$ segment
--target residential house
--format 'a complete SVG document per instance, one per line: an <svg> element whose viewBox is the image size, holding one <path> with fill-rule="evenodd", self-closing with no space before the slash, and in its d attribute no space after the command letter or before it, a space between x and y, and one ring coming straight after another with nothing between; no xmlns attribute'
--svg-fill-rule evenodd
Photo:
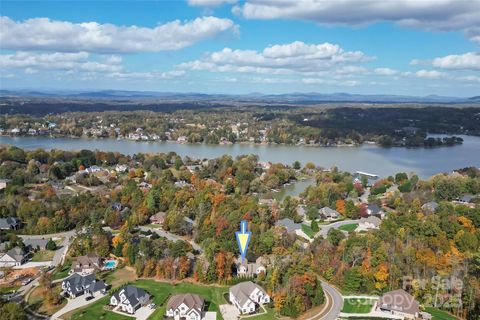
<svg viewBox="0 0 480 320"><path fill-rule="evenodd" d="M49 241L48 239L32 239L26 238L28 239L23 239L23 243L24 243L26 247L30 248L30 250L45 250L46 248L46 246Z"/></svg>
<svg viewBox="0 0 480 320"><path fill-rule="evenodd" d="M164 212L157 212L149 218L150 222L150 223L155 224L163 225L163 224L165 220L166 213Z"/></svg>
<svg viewBox="0 0 480 320"><path fill-rule="evenodd" d="M361 218L357 227L354 231L358 232L366 231L374 229L378 229L381 223L381 221L378 217L374 216L371 216L367 218Z"/></svg>
<svg viewBox="0 0 480 320"><path fill-rule="evenodd" d="M203 298L198 295L189 293L187 294L182 294L174 295L168 300L166 310L166 316L174 318L176 320L184 319L187 320L198 320L202 319L202 313L205 303Z"/></svg>
<svg viewBox="0 0 480 320"><path fill-rule="evenodd" d="M427 214L431 214L435 213L437 209L439 204L437 202L433 201L429 202L428 202L424 204L423 204L421 208L423 212Z"/></svg>
<svg viewBox="0 0 480 320"><path fill-rule="evenodd" d="M102 259L97 255L93 253L84 256L80 256L76 259L72 265L72 267L70 273L76 273L87 274L92 273L101 269L102 265Z"/></svg>
<svg viewBox="0 0 480 320"><path fill-rule="evenodd" d="M144 290L140 288L130 285L126 285L113 294L110 300L110 305L118 307L121 311L126 312L130 314L134 314L140 307L146 305L150 299L150 295Z"/></svg>
<svg viewBox="0 0 480 320"><path fill-rule="evenodd" d="M265 266L261 263L261 257L256 260L255 263L249 263L247 258L243 259L239 256L236 261L237 275L239 277L254 277L262 273L266 274L266 270Z"/></svg>
<svg viewBox="0 0 480 320"><path fill-rule="evenodd" d="M75 273L66 279L62 281L62 292L71 298L77 297L86 293L89 294L94 295L98 293L105 294L106 292L106 286L104 282L100 280L97 280L93 274L83 275L77 274L79 273Z"/></svg>
<svg viewBox="0 0 480 320"><path fill-rule="evenodd" d="M340 213L335 210L334 210L329 207L324 207L319 210L319 212L320 214L323 219L329 221L336 220L340 218Z"/></svg>
<svg viewBox="0 0 480 320"><path fill-rule="evenodd" d="M2 190L6 188L7 186L8 180L4 179L0 179L0 190Z"/></svg>
<svg viewBox="0 0 480 320"><path fill-rule="evenodd" d="M380 311L394 315L403 317L405 319L414 319L418 317L420 311L419 307L419 303L408 293L402 289L391 291L386 293L380 297L376 305L376 309Z"/></svg>
<svg viewBox="0 0 480 320"><path fill-rule="evenodd" d="M115 171L118 173L124 173L128 171L128 166L124 164L117 164L115 168Z"/></svg>
<svg viewBox="0 0 480 320"><path fill-rule="evenodd" d="M17 230L21 228L21 222L19 218L15 217L9 217L5 218L0 218L0 230Z"/></svg>
<svg viewBox="0 0 480 320"><path fill-rule="evenodd" d="M238 309L241 314L245 314L254 313L256 310L258 305L261 305L270 302L270 298L268 294L259 286L251 281L246 281L248 282L243 282L231 287L229 290L229 299L232 304Z"/></svg>
<svg viewBox="0 0 480 320"><path fill-rule="evenodd" d="M274 224L277 226L278 226L282 227L286 229L288 233L294 233L302 228L300 223L296 223L292 220L288 218L284 218L284 219L279 220Z"/></svg>
<svg viewBox="0 0 480 320"><path fill-rule="evenodd" d="M305 220L306 218L306 210L304 205L298 205L296 211L298 216L302 218L302 220Z"/></svg>
<svg viewBox="0 0 480 320"><path fill-rule="evenodd" d="M368 204L367 209L367 214L370 216L376 216L382 219L385 217L385 213L384 211L379 205L375 204Z"/></svg>
<svg viewBox="0 0 480 320"><path fill-rule="evenodd" d="M14 247L8 251L0 257L0 267L14 267L19 266L27 262L28 258L28 254L26 251L19 247Z"/></svg>

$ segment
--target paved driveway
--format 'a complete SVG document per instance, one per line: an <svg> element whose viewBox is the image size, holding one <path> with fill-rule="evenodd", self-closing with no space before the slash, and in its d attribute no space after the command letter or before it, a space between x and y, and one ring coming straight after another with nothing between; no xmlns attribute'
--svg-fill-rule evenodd
<svg viewBox="0 0 480 320"><path fill-rule="evenodd" d="M61 309L54 314L51 318L53 320L57 319L61 319L61 316L68 312L90 304L106 296L99 293L97 294L96 294L94 298L88 301L85 300L86 295L85 294L73 299L68 299L67 305L66 305Z"/></svg>
<svg viewBox="0 0 480 320"><path fill-rule="evenodd" d="M326 225L319 225L320 230L315 236L315 238L319 236L321 236L324 238L326 238L330 229L335 228L333 229L337 229L342 226L354 223L358 223L359 220L343 220L345 221L341 221L333 223ZM347 234L349 233L345 232L343 232Z"/></svg>
<svg viewBox="0 0 480 320"><path fill-rule="evenodd" d="M237 308L234 306L230 304L225 304L219 306L220 311L224 320L237 320L240 314Z"/></svg>

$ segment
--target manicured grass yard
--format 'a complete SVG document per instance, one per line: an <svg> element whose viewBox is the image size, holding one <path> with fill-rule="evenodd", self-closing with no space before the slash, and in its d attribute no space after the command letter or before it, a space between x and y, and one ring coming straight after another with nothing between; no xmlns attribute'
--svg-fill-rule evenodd
<svg viewBox="0 0 480 320"><path fill-rule="evenodd" d="M433 320L457 320L457 318L441 310L435 308L429 307L427 307L425 311L431 314Z"/></svg>
<svg viewBox="0 0 480 320"><path fill-rule="evenodd" d="M52 280L55 280L62 279L68 276L68 274L71 268L71 263L69 260L62 265L60 269L55 269L55 270L52 274Z"/></svg>
<svg viewBox="0 0 480 320"><path fill-rule="evenodd" d="M340 230L348 232L354 231L357 228L358 224L354 223L350 224L347 224L339 227Z"/></svg>
<svg viewBox="0 0 480 320"><path fill-rule="evenodd" d="M40 250L36 252L35 252L31 260L33 262L51 261L52 260L55 253L55 251L45 250Z"/></svg>
<svg viewBox="0 0 480 320"><path fill-rule="evenodd" d="M371 310L374 304L375 300L369 299L360 299L352 298L350 299L345 299L344 301L344 305L342 311L342 312L347 313L369 313Z"/></svg>
<svg viewBox="0 0 480 320"><path fill-rule="evenodd" d="M100 320L98 319L107 320L131 320L135 318L126 316L109 311L104 309L104 306L109 303L110 295L100 299L92 304L85 307L81 309L74 311L63 316L62 318L75 320L80 319L84 320L95 319Z"/></svg>
<svg viewBox="0 0 480 320"><path fill-rule="evenodd" d="M134 271L130 269L122 268L120 269L116 269L112 271L108 271L100 273L99 276L101 279L105 281L112 286L113 289L117 288L126 283L136 281L137 277Z"/></svg>
<svg viewBox="0 0 480 320"><path fill-rule="evenodd" d="M311 228L311 227L304 224L300 225L302 226L302 231L308 236L313 239L315 235L315 233Z"/></svg>
<svg viewBox="0 0 480 320"><path fill-rule="evenodd" d="M217 319L222 319L218 305L227 303L223 297L223 293L228 291L228 287L223 287L205 286L186 283L180 283L176 285L172 285L167 283L157 282L153 280L136 280L130 284L143 288L153 296L153 301L157 306L155 312L151 315L149 319L162 319L165 313L166 303L171 295L181 293L191 293L198 294L204 298L206 302L206 309L209 311L217 311ZM99 300L85 308L75 311L70 319L91 319L114 320L129 320L133 318L121 315L105 310L104 307L109 301L109 296ZM266 318L255 317L255 319L273 319L273 316Z"/></svg>

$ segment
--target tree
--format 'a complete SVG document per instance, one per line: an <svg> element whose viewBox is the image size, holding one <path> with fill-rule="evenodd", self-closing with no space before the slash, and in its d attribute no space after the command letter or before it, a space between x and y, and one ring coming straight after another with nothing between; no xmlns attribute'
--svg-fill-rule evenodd
<svg viewBox="0 0 480 320"><path fill-rule="evenodd" d="M52 251L56 250L57 246L55 242L50 238L46 245L46 249Z"/></svg>
<svg viewBox="0 0 480 320"><path fill-rule="evenodd" d="M317 232L319 231L319 227L317 222L315 221L317 220L313 220L311 223L311 227L312 231L316 233Z"/></svg>
<svg viewBox="0 0 480 320"><path fill-rule="evenodd" d="M293 167L296 171L297 170L301 169L301 164L298 160L293 163Z"/></svg>
<svg viewBox="0 0 480 320"><path fill-rule="evenodd" d="M344 288L347 292L351 292L353 293L358 292L361 286L362 279L362 275L359 269L359 267L355 267L345 271L343 282L344 284Z"/></svg>
<svg viewBox="0 0 480 320"><path fill-rule="evenodd" d="M7 320L27 320L27 317L25 313L20 304L18 304L13 302L10 302L6 303L2 306L0 306L0 314L2 314L2 319Z"/></svg>
<svg viewBox="0 0 480 320"><path fill-rule="evenodd" d="M337 246L345 237L344 233L338 229L332 228L328 231L327 238L327 239L332 245Z"/></svg>

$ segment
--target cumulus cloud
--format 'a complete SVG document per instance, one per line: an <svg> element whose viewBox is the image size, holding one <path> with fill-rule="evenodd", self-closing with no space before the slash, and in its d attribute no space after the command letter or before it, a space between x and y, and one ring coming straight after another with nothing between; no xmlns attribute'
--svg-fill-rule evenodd
<svg viewBox="0 0 480 320"><path fill-rule="evenodd" d="M237 2L237 0L189 0L187 1L190 6L210 7L216 7L225 4L233 4Z"/></svg>
<svg viewBox="0 0 480 320"><path fill-rule="evenodd" d="M123 69L122 68L117 59L106 59L102 62L89 60L89 55L87 52L71 53L43 53L17 52L13 54L6 54L0 55L0 69L24 69L26 74L31 74L35 73L39 70L58 71L67 71L72 70L94 72L117 72Z"/></svg>
<svg viewBox="0 0 480 320"><path fill-rule="evenodd" d="M298 41L287 44L269 46L261 51L249 50L235 50L228 48L212 53L204 58L180 64L176 67L183 70L204 70L214 72L234 72L249 73L272 74L312 74L321 73L327 71L337 71L341 74L362 72L365 69L354 65L372 60L375 58L366 55L360 51L346 51L336 44L325 43L321 44L307 44L303 42Z"/></svg>
<svg viewBox="0 0 480 320"><path fill-rule="evenodd" d="M232 11L248 19L297 19L314 21L323 24L358 25L367 24L382 21L391 21L403 26L427 30L437 30L448 31L463 30L469 38L475 41L480 41L480 33L478 24L480 13L480 0L459 1L455 0L399 0L389 1L367 0L341 0L337 1L325 0L247 0L243 5L235 6Z"/></svg>
<svg viewBox="0 0 480 320"><path fill-rule="evenodd" d="M415 76L419 78L436 79L445 78L446 76L446 74L442 72L440 72L436 70L420 70L416 72L415 71Z"/></svg>
<svg viewBox="0 0 480 320"><path fill-rule="evenodd" d="M395 70L388 68L383 67L381 68L376 68L374 71L374 73L379 75L390 76L397 75L399 72L396 70Z"/></svg>
<svg viewBox="0 0 480 320"><path fill-rule="evenodd" d="M191 45L205 39L211 38L225 31L235 31L238 27L229 19L223 19L211 16L203 17L188 21L182 22L178 20L158 25L153 28L133 26L119 26L112 24L102 24L95 22L74 23L66 21L58 21L45 18L35 18L22 21L15 21L3 15L0 19L0 41L2 49L27 51L34 50L68 52L75 52L82 51L94 53L123 53L156 52L170 50L177 50Z"/></svg>
<svg viewBox="0 0 480 320"><path fill-rule="evenodd" d="M480 54L473 52L468 52L468 53L457 55L450 55L443 57L436 58L431 62L434 67L445 69L470 70L480 70Z"/></svg>

